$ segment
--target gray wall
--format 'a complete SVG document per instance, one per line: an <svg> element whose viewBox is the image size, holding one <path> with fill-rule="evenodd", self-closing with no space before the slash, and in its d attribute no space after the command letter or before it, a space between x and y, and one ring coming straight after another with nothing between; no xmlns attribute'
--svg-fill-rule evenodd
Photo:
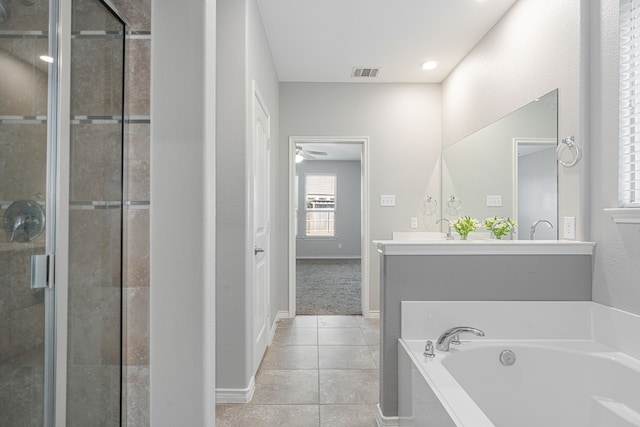
<svg viewBox="0 0 640 427"><path fill-rule="evenodd" d="M594 301L635 313L640 315L640 225L616 225L607 214L603 213L604 208L617 207L618 156L618 42L619 32L617 0L592 0L591 101L590 114L585 113L590 119L591 129L592 156L585 161L591 161L591 208L592 216L591 227L592 239L597 242L593 288Z"/></svg>
<svg viewBox="0 0 640 427"><path fill-rule="evenodd" d="M296 165L296 171L298 178L298 235L296 241L296 258L360 258L361 250L361 163L357 161L304 161ZM336 174L335 238L321 238L305 237L305 225L306 221L305 210L305 174L330 174Z"/></svg>
<svg viewBox="0 0 640 427"><path fill-rule="evenodd" d="M150 180L153 205L150 214L150 257L151 261L150 316L150 425L160 427L181 425L210 426L215 424L215 289L214 249L215 245L215 140L216 55L215 50L216 9L204 0L185 3L168 0L154 0L152 9L151 86L152 135ZM187 219L184 207L188 208Z"/></svg>
<svg viewBox="0 0 640 427"><path fill-rule="evenodd" d="M410 217L420 217L419 229L436 231L435 217L426 217L426 224L422 215L422 201L428 193L440 201L440 145L441 109L440 84L336 84L280 83L280 143L284 147L288 146L288 136L330 136L334 137L365 136L370 138L369 156L370 184L370 240L391 239L393 231L410 231ZM379 262L371 247L370 278L370 310L379 310ZM288 308L288 281L286 277L281 283L279 298L280 310ZM381 194L395 194L397 198L397 207L379 207ZM283 189L288 187L288 169L282 166L278 180ZM282 204L279 217L286 218L288 214L287 204ZM282 164L287 164L287 155L282 153Z"/></svg>
<svg viewBox="0 0 640 427"><path fill-rule="evenodd" d="M218 0L217 5L218 28L217 51L217 84L218 88L216 137L217 141L216 228L217 265L216 278L216 324L221 326L216 329L217 350L216 355L216 387L228 389L246 389L253 375L253 313L252 309L253 263L253 239L251 230L252 190L249 174L253 166L252 154L249 148L252 128L251 108L253 96L251 81L255 80L271 114L271 147L278 138L278 81L255 0ZM278 170L277 155L271 152L271 170ZM271 199L276 205L281 193L276 189L272 189ZM278 266L271 266L270 274L278 274ZM272 254L276 253L278 246L276 241L272 246ZM274 321L277 302L272 304ZM272 256L270 261L277 262L278 257ZM272 228L272 233L277 234L278 228ZM272 216L275 209L272 205Z"/></svg>
<svg viewBox="0 0 640 427"><path fill-rule="evenodd" d="M382 302L381 321L380 366L380 405L384 415L388 417L397 416L398 376L398 340L400 336L400 301L500 301L519 300L542 301L565 300L591 300L591 275L592 255L461 255L456 256L381 256L381 298Z"/></svg>

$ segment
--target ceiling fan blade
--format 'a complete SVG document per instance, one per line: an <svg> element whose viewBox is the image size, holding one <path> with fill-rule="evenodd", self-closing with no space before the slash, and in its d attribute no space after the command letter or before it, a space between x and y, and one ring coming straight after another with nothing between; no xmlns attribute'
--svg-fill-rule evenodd
<svg viewBox="0 0 640 427"><path fill-rule="evenodd" d="M325 156L328 154L325 152L320 151L304 150L306 152L310 154L317 155L321 155Z"/></svg>
<svg viewBox="0 0 640 427"><path fill-rule="evenodd" d="M299 154L305 159L310 160L314 160L315 158L314 156L310 155L307 151L301 150L300 150Z"/></svg>

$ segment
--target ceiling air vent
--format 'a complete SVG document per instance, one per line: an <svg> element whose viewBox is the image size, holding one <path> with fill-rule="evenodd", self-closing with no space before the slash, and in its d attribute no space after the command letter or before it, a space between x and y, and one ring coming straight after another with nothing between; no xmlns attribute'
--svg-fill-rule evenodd
<svg viewBox="0 0 640 427"><path fill-rule="evenodd" d="M380 67L372 67L368 68L358 67L354 67L352 73L352 77L373 78L377 77L380 71Z"/></svg>

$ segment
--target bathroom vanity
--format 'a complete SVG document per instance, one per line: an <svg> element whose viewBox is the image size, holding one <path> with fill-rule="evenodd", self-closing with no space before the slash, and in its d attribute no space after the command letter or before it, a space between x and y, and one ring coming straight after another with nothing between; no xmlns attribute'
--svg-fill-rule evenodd
<svg viewBox="0 0 640 427"><path fill-rule="evenodd" d="M485 240L467 241L435 239L430 241L402 240L374 241L380 255L381 346L380 353L380 418L396 418L398 413L398 380L397 376L398 360L398 339L400 335L400 301L591 301L592 260L595 243L572 241L517 241Z"/></svg>

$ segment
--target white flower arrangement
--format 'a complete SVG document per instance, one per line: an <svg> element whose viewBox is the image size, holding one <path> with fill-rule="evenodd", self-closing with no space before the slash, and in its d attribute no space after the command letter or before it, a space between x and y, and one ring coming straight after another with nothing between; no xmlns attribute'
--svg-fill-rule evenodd
<svg viewBox="0 0 640 427"><path fill-rule="evenodd" d="M517 223L508 217L497 217L495 216L491 218L485 218L482 225L486 229L492 233L497 239L501 239L508 233L514 230Z"/></svg>
<svg viewBox="0 0 640 427"><path fill-rule="evenodd" d="M477 230L480 225L479 221L477 219L467 216L463 216L451 222L451 226L460 236L462 240L466 240L469 233Z"/></svg>

